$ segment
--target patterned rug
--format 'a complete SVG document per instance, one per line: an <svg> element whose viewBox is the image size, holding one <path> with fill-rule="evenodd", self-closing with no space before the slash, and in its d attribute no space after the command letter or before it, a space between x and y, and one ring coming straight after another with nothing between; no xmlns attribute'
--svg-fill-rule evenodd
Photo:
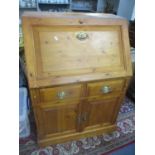
<svg viewBox="0 0 155 155"><path fill-rule="evenodd" d="M26 138L22 139L19 140L19 149L20 155L101 155L106 154L110 151L118 148L129 143L133 142L135 138L135 130L134 126L135 122L135 115L134 110L135 112L134 104L132 101L127 98L126 98L123 103L120 110L117 120L117 130L109 134L108 134L81 139L76 141L72 141L61 144L53 145L43 148L39 148L39 146L37 146L36 139L35 130L31 130L32 132L30 136Z"/></svg>

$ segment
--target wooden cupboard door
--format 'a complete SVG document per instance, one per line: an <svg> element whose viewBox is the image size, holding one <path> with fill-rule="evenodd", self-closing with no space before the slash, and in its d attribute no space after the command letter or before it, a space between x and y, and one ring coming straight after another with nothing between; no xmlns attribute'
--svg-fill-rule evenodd
<svg viewBox="0 0 155 155"><path fill-rule="evenodd" d="M101 126L113 124L115 119L116 113L118 112L118 108L120 104L119 103L119 99L118 97L116 98L109 99L103 100L93 101L89 103L88 118L86 118L87 120L87 125L88 127L92 127L97 125L101 125ZM87 112L86 113L87 115Z"/></svg>
<svg viewBox="0 0 155 155"><path fill-rule="evenodd" d="M38 118L39 128L39 136L40 134L42 138L43 137L47 136L47 137L51 135L56 135L56 134L60 135L66 132L68 133L73 132L71 133L76 132L77 124L77 120L78 112L77 114L78 103L72 103L68 104L64 104L52 106L47 105L43 105L39 106L38 110L39 112Z"/></svg>

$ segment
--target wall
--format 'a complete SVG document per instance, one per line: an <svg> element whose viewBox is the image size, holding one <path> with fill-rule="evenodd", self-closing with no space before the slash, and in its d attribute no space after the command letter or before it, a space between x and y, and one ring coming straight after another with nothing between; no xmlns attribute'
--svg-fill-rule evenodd
<svg viewBox="0 0 155 155"><path fill-rule="evenodd" d="M121 0L113 0L114 6L114 12L117 12L119 5L119 1Z"/></svg>
<svg viewBox="0 0 155 155"><path fill-rule="evenodd" d="M105 7L105 0L98 0L97 3L97 12L102 12L103 14Z"/></svg>
<svg viewBox="0 0 155 155"><path fill-rule="evenodd" d="M134 7L131 19L133 21L135 18L135 5Z"/></svg>
<svg viewBox="0 0 155 155"><path fill-rule="evenodd" d="M117 15L127 18L129 20L131 20L134 8L135 2L135 0L120 0L117 12Z"/></svg>

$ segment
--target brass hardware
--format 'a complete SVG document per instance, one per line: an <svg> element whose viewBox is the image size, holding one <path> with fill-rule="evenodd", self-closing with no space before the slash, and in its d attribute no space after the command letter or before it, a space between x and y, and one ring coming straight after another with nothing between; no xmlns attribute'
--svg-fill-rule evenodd
<svg viewBox="0 0 155 155"><path fill-rule="evenodd" d="M111 87L107 86L103 86L101 89L101 92L105 94L110 93L112 91Z"/></svg>
<svg viewBox="0 0 155 155"><path fill-rule="evenodd" d="M87 120L87 115L86 111L83 115L82 120L85 121Z"/></svg>
<svg viewBox="0 0 155 155"><path fill-rule="evenodd" d="M84 122L87 120L87 113L86 112L83 114L78 116L77 118L78 124L81 124L81 121Z"/></svg>
<svg viewBox="0 0 155 155"><path fill-rule="evenodd" d="M85 32L79 32L76 34L76 38L80 40L84 40L88 38L88 34Z"/></svg>
<svg viewBox="0 0 155 155"><path fill-rule="evenodd" d="M57 93L59 99L64 99L66 95L67 94L63 91L59 92L58 91L58 95Z"/></svg>
<svg viewBox="0 0 155 155"><path fill-rule="evenodd" d="M81 118L80 114L77 118L78 124L82 123L81 122Z"/></svg>

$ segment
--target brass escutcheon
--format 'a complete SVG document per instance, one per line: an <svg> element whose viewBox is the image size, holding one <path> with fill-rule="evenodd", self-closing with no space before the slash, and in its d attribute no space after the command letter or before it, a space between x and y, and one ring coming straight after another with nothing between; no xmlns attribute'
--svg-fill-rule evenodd
<svg viewBox="0 0 155 155"><path fill-rule="evenodd" d="M88 34L85 32L80 32L76 33L76 38L80 40L84 40L88 38Z"/></svg>

